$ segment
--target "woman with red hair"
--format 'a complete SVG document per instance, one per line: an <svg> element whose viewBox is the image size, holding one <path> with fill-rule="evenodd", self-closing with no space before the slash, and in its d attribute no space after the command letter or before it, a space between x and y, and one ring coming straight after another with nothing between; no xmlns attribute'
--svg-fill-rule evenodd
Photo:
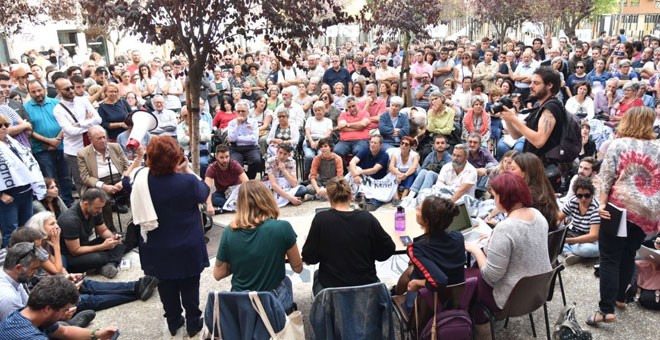
<svg viewBox="0 0 660 340"><path fill-rule="evenodd" d="M188 335L192 338L202 327L202 314L199 308L199 294L200 274L209 263L202 225L199 204L204 203L210 192L210 188L193 172L176 140L168 136L152 138L146 148L147 160L147 168L136 169L140 166L140 161L135 161L124 174L123 187L135 191L131 196L134 221L141 226L142 235L139 245L141 266L146 275L154 276L159 280L158 289L170 332L173 337L185 322ZM136 152L136 160L141 160L146 152L142 145ZM182 305L186 312L184 321L182 314ZM151 210L155 215L144 214Z"/></svg>
<svg viewBox="0 0 660 340"><path fill-rule="evenodd" d="M547 242L548 224L543 215L537 210L532 207L532 200L531 193L524 179L509 172L505 172L497 176L490 184L493 197L497 208L507 213L507 218L499 223L490 236L485 254L477 243L466 243L465 248L476 260L479 269L466 269L466 277L478 277L478 283L475 297L478 302L494 312L500 311L504 306L513 288L521 278L547 272L552 269L548 257L548 246ZM482 311L477 311L475 318L477 324L485 324L488 320ZM477 329L486 331L487 327Z"/></svg>

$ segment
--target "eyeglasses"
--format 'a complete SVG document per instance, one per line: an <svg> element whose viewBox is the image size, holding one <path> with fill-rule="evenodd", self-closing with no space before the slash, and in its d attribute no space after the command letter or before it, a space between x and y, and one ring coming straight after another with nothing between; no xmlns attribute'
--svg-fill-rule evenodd
<svg viewBox="0 0 660 340"><path fill-rule="evenodd" d="M238 113L245 113L249 111L246 110L234 110Z"/></svg>
<svg viewBox="0 0 660 340"><path fill-rule="evenodd" d="M8 128L12 125L8 123L3 123L1 124L0 125L2 127Z"/></svg>
<svg viewBox="0 0 660 340"><path fill-rule="evenodd" d="M375 91L371 90L367 90L366 93L375 93Z"/></svg>
<svg viewBox="0 0 660 340"><path fill-rule="evenodd" d="M279 115L276 117L281 118L289 118L285 115Z"/></svg>
<svg viewBox="0 0 660 340"><path fill-rule="evenodd" d="M576 194L575 196L579 199L588 199L592 198L592 194Z"/></svg>
<svg viewBox="0 0 660 340"><path fill-rule="evenodd" d="M577 66L574 68L579 69L583 69L586 67L582 66Z"/></svg>
<svg viewBox="0 0 660 340"><path fill-rule="evenodd" d="M28 251L23 254L16 262L18 264L31 253L35 255L36 255L36 248L34 243L32 242L33 243L29 243Z"/></svg>
<svg viewBox="0 0 660 340"><path fill-rule="evenodd" d="M400 145L403 146L410 146L411 144L407 142L401 142Z"/></svg>
<svg viewBox="0 0 660 340"><path fill-rule="evenodd" d="M388 61L386 60L382 59L384 60L379 60L379 62L384 62Z"/></svg>
<svg viewBox="0 0 660 340"><path fill-rule="evenodd" d="M323 97L320 99L324 100L328 100L330 98L327 97Z"/></svg>

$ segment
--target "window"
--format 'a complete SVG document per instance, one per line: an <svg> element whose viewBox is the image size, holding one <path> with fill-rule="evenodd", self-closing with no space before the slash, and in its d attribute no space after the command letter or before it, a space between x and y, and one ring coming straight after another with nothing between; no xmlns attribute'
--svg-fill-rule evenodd
<svg viewBox="0 0 660 340"><path fill-rule="evenodd" d="M640 0L630 0L630 7L639 7L640 5Z"/></svg>

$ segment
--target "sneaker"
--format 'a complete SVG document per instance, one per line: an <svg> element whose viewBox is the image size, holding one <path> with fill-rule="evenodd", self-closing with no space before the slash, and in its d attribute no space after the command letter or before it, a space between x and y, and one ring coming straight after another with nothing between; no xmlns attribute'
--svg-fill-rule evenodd
<svg viewBox="0 0 660 340"><path fill-rule="evenodd" d="M84 328L88 326L95 317L96 316L95 311L91 310L85 310L75 314L72 318L66 321L67 325L74 326Z"/></svg>
<svg viewBox="0 0 660 340"><path fill-rule="evenodd" d="M214 207L214 213L215 215L222 214L226 211L223 210L223 208L219 207Z"/></svg>
<svg viewBox="0 0 660 340"><path fill-rule="evenodd" d="M361 210L365 210L366 200L364 193L358 193L355 198L355 202L359 203L358 204L358 208Z"/></svg>
<svg viewBox="0 0 660 340"><path fill-rule="evenodd" d="M400 205L401 204L401 200L397 198L393 198L391 202L392 205L396 207Z"/></svg>
<svg viewBox="0 0 660 340"><path fill-rule="evenodd" d="M155 277L149 276L144 276L136 283L137 287L137 294L141 301L145 301L149 299L153 294L154 290L156 289L159 282Z"/></svg>
<svg viewBox="0 0 660 340"><path fill-rule="evenodd" d="M410 207L414 204L415 198L414 198L410 196L407 196L401 200L399 204L399 206L406 207Z"/></svg>
<svg viewBox="0 0 660 340"><path fill-rule="evenodd" d="M305 194L303 197L303 202L306 202L314 200L314 195L309 194Z"/></svg>
<svg viewBox="0 0 660 340"><path fill-rule="evenodd" d="M119 271L115 264L109 263L105 265L99 270L99 274L109 279L111 279L115 277Z"/></svg>
<svg viewBox="0 0 660 340"><path fill-rule="evenodd" d="M581 262L582 258L576 255L572 254L568 254L565 258L564 263L565 261L566 266L571 266L580 262Z"/></svg>

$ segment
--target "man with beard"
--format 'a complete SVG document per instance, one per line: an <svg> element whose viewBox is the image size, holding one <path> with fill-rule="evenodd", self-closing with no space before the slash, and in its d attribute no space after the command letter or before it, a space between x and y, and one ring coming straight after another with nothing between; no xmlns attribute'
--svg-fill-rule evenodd
<svg viewBox="0 0 660 340"><path fill-rule="evenodd" d="M82 97L77 97L74 92L74 87L69 79L61 78L55 82L57 92L61 98L60 102L53 110L56 119L63 131L64 157L73 176L74 183L78 189L83 188L77 161L77 154L84 146L83 136L91 126L97 125L101 124L101 119L96 110L86 98Z"/></svg>
<svg viewBox="0 0 660 340"><path fill-rule="evenodd" d="M27 301L26 307L13 312L0 323L0 332L5 340L30 339L46 340L50 337L60 339L109 339L117 332L117 328L109 328L97 329L91 332L86 329L80 327L61 324L57 321L65 319L78 302L79 294L75 284L63 276L51 276L43 279L32 291Z"/></svg>
<svg viewBox="0 0 660 340"><path fill-rule="evenodd" d="M572 197L575 193L573 191L573 186L575 182L579 177L588 178L592 180L597 174L599 169L600 163L593 157L585 157L580 161L577 174L573 176L568 187L568 191L564 197L568 198ZM598 187L596 188L593 194L594 197L599 197Z"/></svg>
<svg viewBox="0 0 660 340"><path fill-rule="evenodd" d="M5 74L0 74L0 115L3 115L10 120L12 125L8 128L8 134L25 146L29 148L31 147L28 138L33 126L27 121L27 114L21 102L9 98L11 86L11 78Z"/></svg>
<svg viewBox="0 0 660 340"><path fill-rule="evenodd" d="M231 159L229 149L226 145L219 145L215 151L215 157L216 161L207 168L205 176L205 183L211 188L215 187L215 192L211 193L207 199L206 204L207 212L212 215L216 214L220 214L224 212L223 208L229 196L227 190L246 182L249 180L244 170L242 165L235 160Z"/></svg>
<svg viewBox="0 0 660 340"><path fill-rule="evenodd" d="M447 189L452 193L451 200L456 202L465 195L474 197L478 175L476 169L467 161L468 155L468 147L463 144L457 144L454 148L452 156L452 162L444 165L441 170L434 186Z"/></svg>
<svg viewBox="0 0 660 340"><path fill-rule="evenodd" d="M545 158L545 154L560 143L563 125L566 119L562 105L559 101L553 100L560 88L560 77L559 73L550 68L542 67L535 71L531 77L530 92L530 100L538 103L538 109L531 113L524 121L517 117L516 111L505 107L501 115L507 125L507 129L514 139L525 137L524 152L529 152L533 153L543 160L547 166L549 160Z"/></svg>
<svg viewBox="0 0 660 340"><path fill-rule="evenodd" d="M440 50L439 59L432 64L433 70L434 84L439 88L443 86L445 80L452 77L455 64L453 59L449 58L449 48L443 46Z"/></svg>
<svg viewBox="0 0 660 340"><path fill-rule="evenodd" d="M521 100L524 104L529 98L532 75L535 71L539 67L537 62L533 60L532 52L526 49L522 56L522 60L517 66L511 78L515 81L516 93L521 93Z"/></svg>
<svg viewBox="0 0 660 340"><path fill-rule="evenodd" d="M0 270L0 320L5 318L14 311L21 308L26 305L28 298L28 293L24 285L30 281L40 267L41 263L48 260L48 254L37 250L33 243L22 242L7 248L7 251L2 270Z"/></svg>
<svg viewBox="0 0 660 340"><path fill-rule="evenodd" d="M434 137L433 147L434 152L428 154L422 163L418 174L410 189L409 195L403 199L401 205L408 206L413 202L417 194L420 190L432 187L437 182L438 174L444 165L450 164L452 160L452 156L446 151L448 146L446 136L437 133Z"/></svg>
<svg viewBox="0 0 660 340"><path fill-rule="evenodd" d="M31 99L24 104L25 109L29 115L33 130L31 135L32 151L34 156L37 161L44 176L49 177L56 178L64 203L68 206L73 205L71 173L64 157L62 140L64 132L58 123L54 114L54 109L58 102L56 99L46 97L43 85L37 81L31 81L26 85L30 93Z"/></svg>
<svg viewBox="0 0 660 340"><path fill-rule="evenodd" d="M125 247L122 243L120 235L114 234L107 228L101 214L108 198L107 194L100 188L91 188L84 192L79 203L60 215L57 222L61 226L62 252L68 265L67 269L71 272L84 272L94 269L99 270L100 274L107 278L114 278L118 272L117 266L123 257ZM90 241L90 236L95 232L98 237Z"/></svg>
<svg viewBox="0 0 660 340"><path fill-rule="evenodd" d="M131 63L130 65L126 65L126 70L130 71L132 76L134 74L138 71L139 66L141 63L141 56L139 51L134 49L131 53Z"/></svg>

